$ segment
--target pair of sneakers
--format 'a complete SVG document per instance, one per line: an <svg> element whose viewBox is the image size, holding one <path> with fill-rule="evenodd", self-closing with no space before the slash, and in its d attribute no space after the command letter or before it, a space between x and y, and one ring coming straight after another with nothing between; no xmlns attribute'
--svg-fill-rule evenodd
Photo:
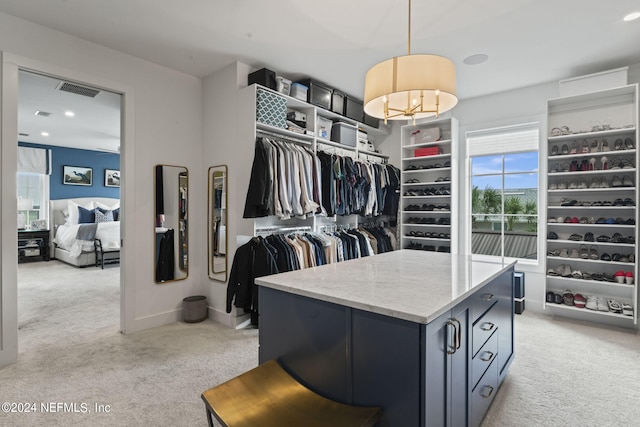
<svg viewBox="0 0 640 427"><path fill-rule="evenodd" d="M614 275L616 282L621 284L625 283L629 285L633 285L634 279L633 272L630 271L626 272L619 270Z"/></svg>

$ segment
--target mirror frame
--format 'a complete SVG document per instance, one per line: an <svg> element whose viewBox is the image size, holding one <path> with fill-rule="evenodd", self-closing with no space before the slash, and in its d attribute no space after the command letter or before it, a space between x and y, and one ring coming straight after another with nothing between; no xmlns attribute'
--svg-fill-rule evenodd
<svg viewBox="0 0 640 427"><path fill-rule="evenodd" d="M227 211L228 201L227 197L228 191L228 169L227 165L218 165L209 167L207 176L208 180L208 201L207 226L208 254L207 261L209 278L216 281L223 282L227 281L229 267L227 254L228 242L228 227L229 219L228 210L225 214L225 225L226 231L224 237L225 256L224 257L224 270L216 272L214 268L214 233L215 231L213 225L215 216L214 207L215 200L214 193L214 174L219 171L223 172L225 180L225 191L223 191L222 203Z"/></svg>
<svg viewBox="0 0 640 427"><path fill-rule="evenodd" d="M153 268L153 272L154 282L159 285L185 280L189 277L189 230L188 224L189 206L189 172L187 167L167 164L155 164L153 173L154 177L154 235ZM166 215L157 213L158 199L158 167L162 167L164 176L164 168L168 167L177 169L176 177L178 178L176 200L177 205L176 210L177 213L174 226L168 228L175 229L174 246L177 253L174 253L174 269L175 273L173 279L158 281L157 268L158 246L158 229L165 226L164 219L159 225L160 215ZM184 218L180 218L180 210L179 201L181 197L180 192L182 175L186 176L186 192L185 211ZM179 246L183 240L185 242L186 254L186 263L183 268L181 267ZM182 272L179 277L174 277L179 274L177 272ZM182 226L184 226L184 231L182 232Z"/></svg>

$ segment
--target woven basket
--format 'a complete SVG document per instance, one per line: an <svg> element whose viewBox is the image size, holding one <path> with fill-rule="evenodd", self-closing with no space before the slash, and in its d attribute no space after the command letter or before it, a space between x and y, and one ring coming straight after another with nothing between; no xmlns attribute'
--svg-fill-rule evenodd
<svg viewBox="0 0 640 427"><path fill-rule="evenodd" d="M200 322L208 318L208 304L205 296L193 296L187 297L183 299L183 321L187 323L195 323Z"/></svg>

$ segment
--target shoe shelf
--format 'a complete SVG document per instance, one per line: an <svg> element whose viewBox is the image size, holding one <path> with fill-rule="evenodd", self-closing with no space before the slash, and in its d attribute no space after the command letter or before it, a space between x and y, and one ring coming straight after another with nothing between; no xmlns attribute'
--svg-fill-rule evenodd
<svg viewBox="0 0 640 427"><path fill-rule="evenodd" d="M458 121L453 118L424 121L414 125L401 126L401 183L402 181L400 208L403 214L399 218L401 240L403 248L444 252L456 252L455 230L457 229L457 219L455 214L457 206L456 181L456 171L451 167L458 145ZM414 193L440 192L445 191L450 194L416 194ZM438 237L446 234L448 238Z"/></svg>
<svg viewBox="0 0 640 427"><path fill-rule="evenodd" d="M586 320L615 324L609 318L624 319L637 325L638 290L635 285L613 281L618 273L629 274L633 284L638 278L638 238L637 215L639 166L638 84L549 100L547 104L547 139L540 153L546 153L547 206L546 217L555 221L546 221L545 263L546 281L546 292L580 294L587 298L594 296L632 305L633 315L594 310L546 301L544 307L575 317L583 313ZM625 243L598 241L598 238L620 240ZM553 272L566 269L564 277ZM582 257L585 250L589 252L587 258ZM566 277L567 270L571 270L572 276ZM568 218L579 222L563 222ZM583 240L588 233L590 240Z"/></svg>

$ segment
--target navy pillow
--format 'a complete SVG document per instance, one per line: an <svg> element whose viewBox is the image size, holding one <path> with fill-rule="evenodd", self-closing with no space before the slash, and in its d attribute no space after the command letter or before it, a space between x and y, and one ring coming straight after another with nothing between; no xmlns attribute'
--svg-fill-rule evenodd
<svg viewBox="0 0 640 427"><path fill-rule="evenodd" d="M78 211L79 215L78 222L79 224L86 223L94 223L95 221L95 214L93 210L89 210L80 206L78 206Z"/></svg>
<svg viewBox="0 0 640 427"><path fill-rule="evenodd" d="M112 210L114 221L119 221L120 215L120 208L119 208Z"/></svg>

